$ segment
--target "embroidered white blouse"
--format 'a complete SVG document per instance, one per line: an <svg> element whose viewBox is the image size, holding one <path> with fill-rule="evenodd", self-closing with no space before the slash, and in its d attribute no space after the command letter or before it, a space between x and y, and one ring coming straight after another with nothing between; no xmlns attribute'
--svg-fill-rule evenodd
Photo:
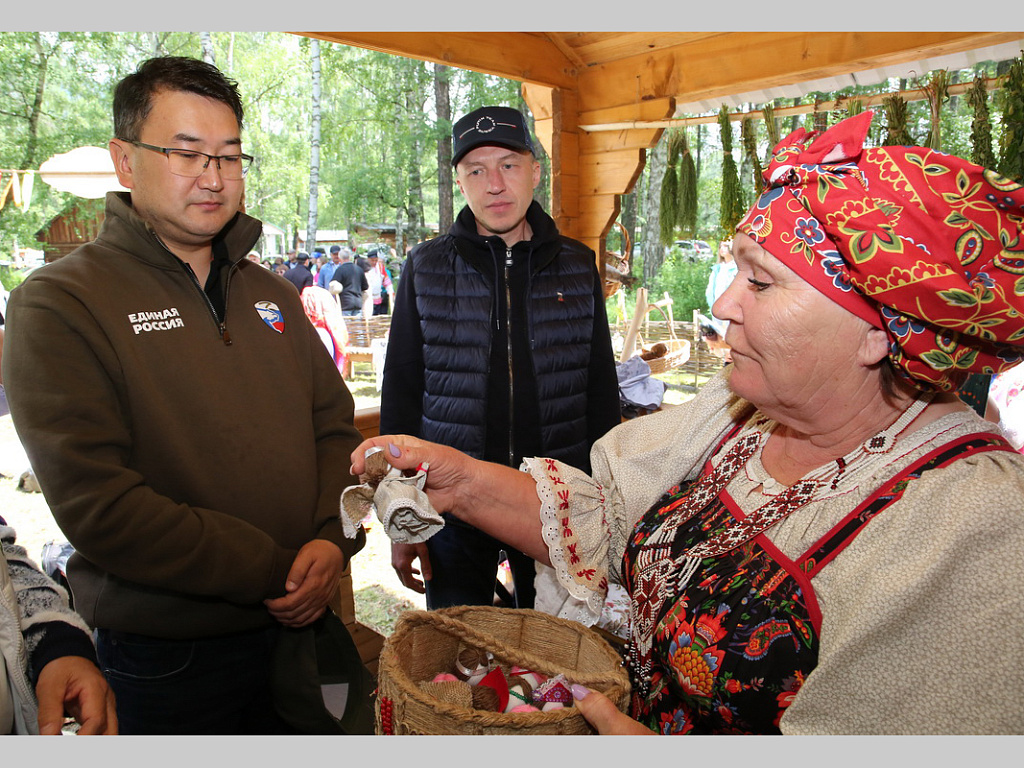
<svg viewBox="0 0 1024 768"><path fill-rule="evenodd" d="M866 527L812 582L823 614L818 662L780 722L783 733L826 734L1024 734L1024 455L995 451L965 457L927 474ZM550 459L527 459L522 466L537 482L542 528L553 568L538 566L537 609L592 625L600 618L609 586L621 582L622 555L634 524L673 484L695 477L731 425L750 414L753 407L728 391L726 369L686 404L624 423L596 443L592 452L593 477ZM859 472L771 528L765 535L790 558L800 555L892 475L940 445L961 436L999 429L968 411L945 416L897 441L893 451L874 461L869 473ZM757 453L728 486L729 493L747 514L763 504L772 485Z"/></svg>

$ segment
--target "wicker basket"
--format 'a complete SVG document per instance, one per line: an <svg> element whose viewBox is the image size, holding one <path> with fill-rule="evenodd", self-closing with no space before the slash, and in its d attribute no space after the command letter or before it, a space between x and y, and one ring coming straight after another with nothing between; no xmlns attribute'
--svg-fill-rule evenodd
<svg viewBox="0 0 1024 768"><path fill-rule="evenodd" d="M492 652L496 662L523 666L549 676L564 674L571 682L583 684L608 696L623 712L627 709L630 689L628 677L615 650L599 634L577 622L560 619L535 610L471 606L462 606L431 611L405 611L380 653L376 709L378 734L527 735L582 735L595 733L574 706L548 712L499 713L463 707L442 701L420 689L420 684L454 668L459 649L466 645Z"/></svg>
<svg viewBox="0 0 1024 768"><path fill-rule="evenodd" d="M651 347L658 343L663 344L668 348L668 353L662 356L646 359L653 376L680 366L687 362L690 356L690 341L676 338L674 329L671 329L672 338L642 347L642 354L649 352Z"/></svg>

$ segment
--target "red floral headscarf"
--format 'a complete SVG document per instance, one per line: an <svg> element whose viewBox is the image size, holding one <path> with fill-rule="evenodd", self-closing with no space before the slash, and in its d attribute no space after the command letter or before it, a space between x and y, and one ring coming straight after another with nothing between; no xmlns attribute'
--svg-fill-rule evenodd
<svg viewBox="0 0 1024 768"><path fill-rule="evenodd" d="M952 155L921 147L863 147L873 113L865 112L842 121L821 134L798 129L775 146L773 160L764 172L767 188L737 227L835 302L889 334L889 356L896 368L920 387L953 392L970 373L994 374L1024 360L1024 244L1020 233L1024 215L1024 186Z"/></svg>

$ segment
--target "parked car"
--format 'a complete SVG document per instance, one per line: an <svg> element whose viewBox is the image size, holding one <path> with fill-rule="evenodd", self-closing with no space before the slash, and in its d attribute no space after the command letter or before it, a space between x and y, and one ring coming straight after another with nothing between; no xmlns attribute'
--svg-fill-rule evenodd
<svg viewBox="0 0 1024 768"><path fill-rule="evenodd" d="M705 261L713 259L714 255L712 248L706 241L693 239L675 240L673 247L679 248L690 261Z"/></svg>

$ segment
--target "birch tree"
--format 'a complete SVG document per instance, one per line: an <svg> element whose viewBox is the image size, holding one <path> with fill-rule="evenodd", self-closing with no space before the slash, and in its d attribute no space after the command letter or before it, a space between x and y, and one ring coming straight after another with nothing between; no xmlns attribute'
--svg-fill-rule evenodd
<svg viewBox="0 0 1024 768"><path fill-rule="evenodd" d="M434 87L436 120L435 131L437 142L438 186L438 233L446 233L453 224L454 213L452 159L453 152L451 134L452 125L450 93L451 68L440 64L434 64Z"/></svg>
<svg viewBox="0 0 1024 768"><path fill-rule="evenodd" d="M310 139L311 153L310 164L308 216L306 246L308 252L312 256L316 242L319 180L320 168L320 128L321 116L320 107L321 89L320 52L319 40L312 38L310 42L311 84L312 97L311 106L311 120Z"/></svg>

